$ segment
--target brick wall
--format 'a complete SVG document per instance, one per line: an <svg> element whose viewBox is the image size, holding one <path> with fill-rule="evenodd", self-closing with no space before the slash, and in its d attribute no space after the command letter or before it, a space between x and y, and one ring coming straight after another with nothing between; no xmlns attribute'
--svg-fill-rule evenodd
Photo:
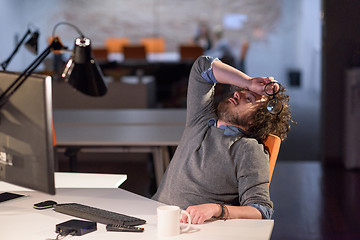
<svg viewBox="0 0 360 240"><path fill-rule="evenodd" d="M63 21L68 21L78 26L93 42L93 46L102 46L106 37L121 37L125 36L130 38L132 42L137 42L141 37L145 37L157 35L166 38L166 51L176 51L179 44L188 42L194 35L199 21L206 21L212 26L222 24L223 18L226 14L241 14L245 15L247 19L243 24L242 28L237 30L226 30L224 34L233 46L237 47L246 39L263 38L276 27L281 14L281 0L186 0L133 0L129 1L121 0L108 0L104 1L92 0L78 0L76 1L67 0L63 1L53 1L53 7L47 11L47 20L49 33L56 22ZM57 30L62 37L72 39L74 38L74 32L64 27Z"/></svg>

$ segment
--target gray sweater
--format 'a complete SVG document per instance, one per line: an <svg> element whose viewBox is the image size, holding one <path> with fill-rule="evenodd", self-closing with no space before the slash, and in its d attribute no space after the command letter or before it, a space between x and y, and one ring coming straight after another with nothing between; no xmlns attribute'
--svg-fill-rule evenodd
<svg viewBox="0 0 360 240"><path fill-rule="evenodd" d="M261 212L264 218L271 218L273 205L269 196L269 159L263 145L258 143L255 139L246 137L242 130L227 126L218 129L214 123L216 119L214 100L214 89L217 82L212 73L211 64L214 58L201 56L195 62L190 73L187 100L187 111L186 126L181 140L157 191L153 199L164 203L179 206L185 210L188 206L209 203L223 203L236 206L254 206Z"/></svg>

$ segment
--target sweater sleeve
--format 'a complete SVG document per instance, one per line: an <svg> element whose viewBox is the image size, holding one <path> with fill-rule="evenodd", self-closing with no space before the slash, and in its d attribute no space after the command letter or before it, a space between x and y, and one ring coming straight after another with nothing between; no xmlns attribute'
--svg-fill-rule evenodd
<svg viewBox="0 0 360 240"><path fill-rule="evenodd" d="M195 121L199 121L213 117L215 112L214 103L214 95L215 91L214 89L217 82L212 71L212 64L214 61L218 61L218 59L207 56L200 56L194 63L191 70L189 78L187 97L187 125L191 125Z"/></svg>
<svg viewBox="0 0 360 240"><path fill-rule="evenodd" d="M237 175L238 183L239 201L241 206L252 206L258 209L261 213L263 217L267 219L272 217L273 211L273 204L270 199L269 188L269 164L268 155L264 151L262 144L257 143L256 139L245 138L241 139L247 143L243 145L244 147L238 154L241 159Z"/></svg>
<svg viewBox="0 0 360 240"><path fill-rule="evenodd" d="M252 204L248 205L251 206L257 209L262 215L263 219L272 219L273 212L274 212L272 208L266 207L262 205L258 204Z"/></svg>

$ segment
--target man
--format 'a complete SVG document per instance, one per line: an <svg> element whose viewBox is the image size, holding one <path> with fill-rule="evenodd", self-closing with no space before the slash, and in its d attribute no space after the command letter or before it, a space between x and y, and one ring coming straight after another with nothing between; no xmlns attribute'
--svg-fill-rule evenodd
<svg viewBox="0 0 360 240"><path fill-rule="evenodd" d="M275 80L265 77L251 78L242 72L211 57L201 56L195 62L190 73L188 89L186 126L181 141L153 199L168 204L179 206L189 212L192 224L200 224L212 218L226 219L231 218L271 218L273 211L273 205L269 196L269 169L268 154L261 143L271 132L284 140L289 129L291 120L287 97L283 92L283 88L276 96L282 105L282 111L276 114L270 113L267 109L267 103L272 97L267 96L264 91L265 85ZM230 84L239 88L231 96L220 103L216 109L214 98L214 88L217 83L222 84ZM182 221L189 221L184 214ZM272 89L276 92L280 89Z"/></svg>
<svg viewBox="0 0 360 240"><path fill-rule="evenodd" d="M229 42L224 38L223 30L222 26L218 25L216 25L213 30L213 44L212 48L206 51L205 52L206 55L212 56L218 58L223 62L229 65L234 66L235 66L235 59L232 52Z"/></svg>

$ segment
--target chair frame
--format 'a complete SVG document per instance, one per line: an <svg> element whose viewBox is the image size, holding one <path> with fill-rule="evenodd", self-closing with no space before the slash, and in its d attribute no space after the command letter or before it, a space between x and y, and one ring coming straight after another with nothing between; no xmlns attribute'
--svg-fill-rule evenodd
<svg viewBox="0 0 360 240"><path fill-rule="evenodd" d="M269 153L269 164L270 170L269 181L269 185L270 185L274 170L278 155L280 148L281 143L281 139L277 136L272 134L271 133L263 143L265 147L265 148Z"/></svg>

